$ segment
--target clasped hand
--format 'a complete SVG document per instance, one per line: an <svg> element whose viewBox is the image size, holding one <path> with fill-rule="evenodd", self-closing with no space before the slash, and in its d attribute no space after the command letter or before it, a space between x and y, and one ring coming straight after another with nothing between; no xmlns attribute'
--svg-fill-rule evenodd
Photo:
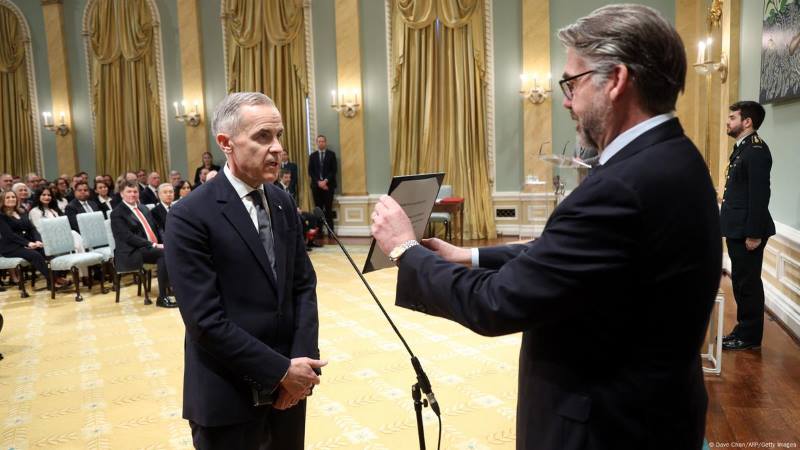
<svg viewBox="0 0 800 450"><path fill-rule="evenodd" d="M294 406L300 401L311 395L314 385L320 384L320 378L313 370L327 365L327 361L303 357L291 359L289 368L284 379L280 382L278 396L277 400L274 402L273 407L280 410L284 410Z"/></svg>

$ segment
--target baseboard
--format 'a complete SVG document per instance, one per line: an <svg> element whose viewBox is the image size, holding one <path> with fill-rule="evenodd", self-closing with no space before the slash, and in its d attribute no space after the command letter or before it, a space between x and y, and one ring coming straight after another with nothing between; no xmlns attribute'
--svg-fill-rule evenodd
<svg viewBox="0 0 800 450"><path fill-rule="evenodd" d="M528 225L506 224L497 224L496 227L497 234L500 236L511 236L534 237L540 236L544 227L540 225Z"/></svg>
<svg viewBox="0 0 800 450"><path fill-rule="evenodd" d="M765 306L769 311L783 326L787 331L791 333L796 340L800 340L800 307L784 294L767 282L764 282L765 302Z"/></svg>
<svg viewBox="0 0 800 450"><path fill-rule="evenodd" d="M371 236L371 231L369 226L344 226L336 225L335 231L338 236L347 237L367 237Z"/></svg>

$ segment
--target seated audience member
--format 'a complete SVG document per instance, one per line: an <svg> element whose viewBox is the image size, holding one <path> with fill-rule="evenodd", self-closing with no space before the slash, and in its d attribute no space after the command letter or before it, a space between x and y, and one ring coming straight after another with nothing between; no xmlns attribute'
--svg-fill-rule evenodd
<svg viewBox="0 0 800 450"><path fill-rule="evenodd" d="M147 180L147 184L144 189L140 193L140 203L147 205L154 205L159 202L158 195L158 188L161 183L160 177L159 173L154 171L149 174Z"/></svg>
<svg viewBox="0 0 800 450"><path fill-rule="evenodd" d="M172 186L173 186L177 183L182 179L182 176L180 172L176 170L171 170L169 176L169 181Z"/></svg>
<svg viewBox="0 0 800 450"><path fill-rule="evenodd" d="M100 210L104 212L104 217L108 218L109 213L112 208L112 204L111 206L112 199L109 195L110 189L102 177L100 180L96 179L95 184L94 190L95 198L95 202L99 205Z"/></svg>
<svg viewBox="0 0 800 450"><path fill-rule="evenodd" d="M30 197L30 190L25 183L17 182L12 187L12 191L16 194L18 207L17 207L20 213L27 213L30 209L32 205L32 200Z"/></svg>
<svg viewBox="0 0 800 450"><path fill-rule="evenodd" d="M141 168L136 171L136 175L139 187L140 195L141 196L143 192L147 185L147 173L143 168L142 170Z"/></svg>
<svg viewBox="0 0 800 450"><path fill-rule="evenodd" d="M166 295L169 284L169 279L164 254L164 246L160 238L159 231L149 210L139 203L139 193L137 181L125 183L121 193L123 202L120 206L113 209L111 215L111 226L116 245L114 257L117 268L121 270L130 270L139 268L144 263L157 263L158 293L157 306L167 308L178 307L174 297Z"/></svg>
<svg viewBox="0 0 800 450"><path fill-rule="evenodd" d="M60 210L63 211L66 207L68 203L72 200L72 192L69 185L67 178L63 177L59 177L55 182L56 190L52 192L54 198L55 198Z"/></svg>
<svg viewBox="0 0 800 450"><path fill-rule="evenodd" d="M80 176L81 180L86 183L88 184L89 180L89 176L87 172L83 171L79 172L76 176Z"/></svg>
<svg viewBox="0 0 800 450"><path fill-rule="evenodd" d="M76 217L79 214L101 211L100 206L94 201L90 199L90 193L88 183L79 180L74 187L74 193L75 197L66 207L64 211L65 215L68 217L71 227L74 231L79 232L79 229Z"/></svg>
<svg viewBox="0 0 800 450"><path fill-rule="evenodd" d="M119 177L118 176L115 188L115 194L112 196L111 205L113 209L122 203L122 199L121 194L123 188L126 182L139 182L136 174L132 172L127 172Z"/></svg>
<svg viewBox="0 0 800 450"><path fill-rule="evenodd" d="M50 288L50 273L43 252L43 246L39 233L33 225L26 214L19 214L18 199L14 191L4 191L2 195L2 213L0 213L0 255L7 257L18 257L27 261L47 279L48 288ZM56 286L63 285L63 279L59 278L56 282Z"/></svg>
<svg viewBox="0 0 800 450"><path fill-rule="evenodd" d="M220 166L213 164L213 155L209 152L204 152L202 156L202 164L196 169L194 179L194 185L198 186L206 181L205 177L201 177L201 173L204 168L206 174L213 170L220 171Z"/></svg>
<svg viewBox="0 0 800 450"><path fill-rule="evenodd" d="M12 175L7 173L4 173L0 175L0 190L5 191L7 190L11 190L14 182L14 179Z"/></svg>
<svg viewBox="0 0 800 450"><path fill-rule="evenodd" d="M108 195L112 198L115 191L115 187L113 178L108 174L104 174L103 177L104 181L108 187L109 191Z"/></svg>
<svg viewBox="0 0 800 450"><path fill-rule="evenodd" d="M193 190L193 186L189 181L185 180L181 180L178 184L174 185L174 189L176 202L187 195Z"/></svg>
<svg viewBox="0 0 800 450"><path fill-rule="evenodd" d="M207 176L210 171L209 169L205 168L201 168L200 171L198 181L195 185L195 186L199 186L203 184L207 181Z"/></svg>
<svg viewBox="0 0 800 450"><path fill-rule="evenodd" d="M39 189L39 185L42 179L38 174L32 172L27 174L25 184L27 185L30 192L33 192Z"/></svg>
<svg viewBox="0 0 800 450"><path fill-rule="evenodd" d="M55 201L50 188L47 188L34 192L33 199L33 205L28 214L28 216L34 227L38 227L42 219L55 218L63 215L63 213Z"/></svg>
<svg viewBox="0 0 800 450"><path fill-rule="evenodd" d="M158 187L159 202L151 211L161 235L163 236L164 234L167 216L174 200L174 189L172 185L168 183L163 183Z"/></svg>
<svg viewBox="0 0 800 450"><path fill-rule="evenodd" d="M290 195L294 200L297 204L298 198L297 200L296 185L292 179L292 173L287 169L281 169L279 173L279 177L274 184L279 187Z"/></svg>

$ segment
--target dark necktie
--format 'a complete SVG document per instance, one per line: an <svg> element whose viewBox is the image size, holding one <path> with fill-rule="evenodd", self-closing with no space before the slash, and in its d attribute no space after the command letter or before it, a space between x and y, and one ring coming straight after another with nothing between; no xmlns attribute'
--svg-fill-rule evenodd
<svg viewBox="0 0 800 450"><path fill-rule="evenodd" d="M320 180L323 180L324 178L324 151L320 151Z"/></svg>
<svg viewBox="0 0 800 450"><path fill-rule="evenodd" d="M256 189L248 193L256 209L258 222L258 228L259 236L266 253L274 276L277 278L274 249L274 245L270 219L269 214L265 208L260 194L260 190Z"/></svg>
<svg viewBox="0 0 800 450"><path fill-rule="evenodd" d="M94 211L92 209L89 205L88 202L82 202L83 208L86 213L90 213Z"/></svg>

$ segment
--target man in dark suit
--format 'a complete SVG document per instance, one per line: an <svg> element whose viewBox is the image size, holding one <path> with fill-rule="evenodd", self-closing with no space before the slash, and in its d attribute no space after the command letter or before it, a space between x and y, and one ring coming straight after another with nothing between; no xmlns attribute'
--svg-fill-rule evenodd
<svg viewBox="0 0 800 450"><path fill-rule="evenodd" d="M297 164L289 160L289 156L288 152L284 149L281 156L281 160L280 167L281 171L286 170L291 174L289 189L292 194L295 198L295 201L297 201L297 195L298 169Z"/></svg>
<svg viewBox="0 0 800 450"><path fill-rule="evenodd" d="M158 289L159 293L156 305L160 307L171 308L178 307L175 299L167 294L170 284L168 272L164 256L164 246L157 227L148 209L139 202L139 190L138 183L129 181L125 184L121 193L123 201L118 207L113 208L111 215L111 226L116 246L114 254L114 262L116 267L121 270L130 270L139 268L144 263L153 263L157 264ZM153 303L146 298L145 304Z"/></svg>
<svg viewBox="0 0 800 450"><path fill-rule="evenodd" d="M228 161L219 174L176 204L167 219L167 258L186 328L183 415L190 422L194 444L198 449L303 449L305 424L305 399L320 379L317 371L326 363L318 360L318 321L315 272L306 253L295 204L289 195L273 185L278 172L283 126L281 116L271 99L260 93L233 93L225 97L215 111L212 128L218 144Z"/></svg>
<svg viewBox="0 0 800 450"><path fill-rule="evenodd" d="M275 184L278 187L285 192L292 196L293 200L297 203L297 198L296 191L292 189L293 184L292 176L291 172L287 169L281 169L279 173L279 177Z"/></svg>
<svg viewBox="0 0 800 450"><path fill-rule="evenodd" d="M174 200L174 188L172 184L168 183L162 183L158 188L159 203L151 210L152 215L161 235L164 236L167 217Z"/></svg>
<svg viewBox="0 0 800 450"><path fill-rule="evenodd" d="M761 275L764 249L770 236L775 235L776 229L768 208L770 197L770 174L772 163L771 154L767 145L756 132L765 119L765 110L759 103L752 101L744 101L731 104L726 126L728 135L737 140L730 158L721 208L721 234L726 237L726 244L732 267L731 278L734 297L737 304L737 324L731 333L723 338L723 348L728 350L760 349L763 334L764 308L765 299Z"/></svg>
<svg viewBox="0 0 800 450"><path fill-rule="evenodd" d="M436 239L417 244L408 218L390 196L382 196L373 213L372 233L383 251L398 262L397 305L456 321L479 333L492 336L522 332L517 419L517 449L702 449L707 401L699 353L720 279L721 249L716 195L705 163L675 117L674 106L685 79L686 59L683 45L675 29L656 10L640 5L612 5L601 8L558 32L568 52L562 83L565 106L576 121L582 147L597 147L601 157L593 173L555 208L540 238L527 244L465 250Z"/></svg>
<svg viewBox="0 0 800 450"><path fill-rule="evenodd" d="M318 135L317 140L318 150L309 155L308 172L311 182L312 194L315 206L319 207L324 211L326 220L331 230L334 230L333 212L332 208L335 190L337 186L337 165L335 153L331 150L327 148L327 138L323 135Z"/></svg>
<svg viewBox="0 0 800 450"><path fill-rule="evenodd" d="M68 219L71 227L75 232L80 232L78 225L76 216L79 214L100 211L106 211L106 208L101 208L95 201L90 198L90 190L87 182L81 181L77 181L74 188L74 198L66 205L64 212Z"/></svg>
<svg viewBox="0 0 800 450"><path fill-rule="evenodd" d="M154 205L159 202L158 189L161 183L159 172L151 172L148 176L146 185L140 191L140 202L146 205Z"/></svg>

